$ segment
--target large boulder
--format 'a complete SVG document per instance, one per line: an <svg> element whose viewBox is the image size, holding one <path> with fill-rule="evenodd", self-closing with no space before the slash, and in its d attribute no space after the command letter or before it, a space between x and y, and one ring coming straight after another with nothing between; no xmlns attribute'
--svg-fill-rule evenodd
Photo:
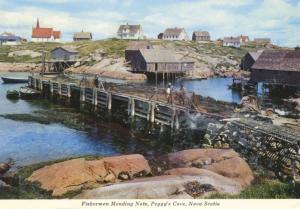
<svg viewBox="0 0 300 209"><path fill-rule="evenodd" d="M229 178L239 183L243 187L249 186L254 178L252 171L247 163L240 157L238 153L231 149L192 149L190 150L185 150L169 154L166 157L166 163L173 168L188 168L192 167L205 169Z"/></svg>
<svg viewBox="0 0 300 209"><path fill-rule="evenodd" d="M33 173L27 180L31 182L39 182L42 188L48 191L52 191L52 196L60 196L68 192L78 190L84 188L92 188L95 186L99 186L106 183L110 183L122 180L130 179L139 176L144 176L150 174L151 170L147 161L142 155L134 154L135 155L130 155L111 157L88 161L83 158L70 160L58 163L48 166L46 166L33 172Z"/></svg>
<svg viewBox="0 0 300 209"><path fill-rule="evenodd" d="M201 167L204 165L210 164L234 157L238 157L240 155L231 149L188 149L190 150L185 150L173 153L167 155L166 158L168 165L172 167L170 168L187 167Z"/></svg>
<svg viewBox="0 0 300 209"><path fill-rule="evenodd" d="M253 175L252 171L248 165L242 158L238 157L228 159L208 165L203 166L203 168L212 171L221 175L232 179L240 183L242 187L246 187L250 185L254 178Z"/></svg>
<svg viewBox="0 0 300 209"><path fill-rule="evenodd" d="M215 174L209 171L198 171L202 174L191 176L193 175L166 175L146 178L138 179L121 183L98 188L86 191L76 196L77 199L169 199L174 198L178 199L195 198L206 196L216 191L221 193L234 194L238 194L241 190L240 185L233 181L217 174Z"/></svg>

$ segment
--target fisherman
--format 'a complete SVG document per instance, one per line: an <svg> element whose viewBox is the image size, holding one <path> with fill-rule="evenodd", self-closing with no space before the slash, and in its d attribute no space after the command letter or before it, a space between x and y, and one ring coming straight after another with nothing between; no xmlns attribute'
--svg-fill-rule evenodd
<svg viewBox="0 0 300 209"><path fill-rule="evenodd" d="M97 73L95 76L95 82L94 80L96 88L99 88L99 75Z"/></svg>
<svg viewBox="0 0 300 209"><path fill-rule="evenodd" d="M185 105L186 91L186 89L182 83L180 86L179 92L180 98L180 104Z"/></svg>
<svg viewBox="0 0 300 209"><path fill-rule="evenodd" d="M172 88L171 83L169 83L167 89L166 88L166 93L167 103L172 103Z"/></svg>

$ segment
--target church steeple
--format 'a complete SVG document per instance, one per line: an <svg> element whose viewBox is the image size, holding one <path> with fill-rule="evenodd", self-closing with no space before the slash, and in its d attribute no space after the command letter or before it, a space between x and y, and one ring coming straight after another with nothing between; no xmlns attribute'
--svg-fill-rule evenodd
<svg viewBox="0 0 300 209"><path fill-rule="evenodd" d="M40 28L39 22L39 18L37 18L37 21L36 28Z"/></svg>

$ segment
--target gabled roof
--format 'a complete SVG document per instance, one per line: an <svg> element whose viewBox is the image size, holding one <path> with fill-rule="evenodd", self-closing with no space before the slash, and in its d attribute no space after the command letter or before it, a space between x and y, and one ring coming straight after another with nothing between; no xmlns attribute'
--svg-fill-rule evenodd
<svg viewBox="0 0 300 209"><path fill-rule="evenodd" d="M249 52L250 55L253 59L254 60L256 61L260 55L261 55L263 51L259 51L257 52Z"/></svg>
<svg viewBox="0 0 300 209"><path fill-rule="evenodd" d="M197 37L198 36L202 37L200 36L210 36L210 33L207 31L194 31L194 35Z"/></svg>
<svg viewBox="0 0 300 209"><path fill-rule="evenodd" d="M0 35L0 41L20 41L23 39L21 37L13 35Z"/></svg>
<svg viewBox="0 0 300 209"><path fill-rule="evenodd" d="M60 46L62 47L57 47L51 51L51 52L56 50L60 48L64 50L65 51L72 53L79 53L75 48L68 46Z"/></svg>
<svg viewBox="0 0 300 209"><path fill-rule="evenodd" d="M125 25L120 25L117 33L120 34L124 33L125 29L127 31L128 29L129 33L134 34L138 33L141 29L141 25L131 25L127 24Z"/></svg>
<svg viewBox="0 0 300 209"><path fill-rule="evenodd" d="M147 49L153 49L153 47L149 42L143 41L136 41L134 42L130 42L130 43L126 49L127 50L132 50Z"/></svg>
<svg viewBox="0 0 300 209"><path fill-rule="evenodd" d="M223 42L228 43L240 43L240 41L239 37L224 37L224 38Z"/></svg>
<svg viewBox="0 0 300 209"><path fill-rule="evenodd" d="M54 39L60 39L61 35L61 32L59 31L53 31L53 35Z"/></svg>
<svg viewBox="0 0 300 209"><path fill-rule="evenodd" d="M178 36L183 32L185 31L184 28L180 28L174 27L176 28L167 28L164 32L164 36Z"/></svg>
<svg viewBox="0 0 300 209"><path fill-rule="evenodd" d="M92 39L92 33L90 32L85 32L81 31L83 32L78 32L74 34L73 38L78 39Z"/></svg>
<svg viewBox="0 0 300 209"><path fill-rule="evenodd" d="M249 36L245 36L241 35L240 38L244 43L248 38L249 41Z"/></svg>
<svg viewBox="0 0 300 209"><path fill-rule="evenodd" d="M32 38L51 38L51 37L53 33L53 28L33 28L32 31Z"/></svg>
<svg viewBox="0 0 300 209"><path fill-rule="evenodd" d="M3 32L0 36L15 36L15 34L7 32Z"/></svg>
<svg viewBox="0 0 300 209"><path fill-rule="evenodd" d="M180 62L176 57L173 52L169 50L157 49L139 49L140 52L144 58L146 62L155 63L176 63Z"/></svg>
<svg viewBox="0 0 300 209"><path fill-rule="evenodd" d="M300 50L264 50L252 67L252 69L270 70L287 71L296 71L300 72Z"/></svg>

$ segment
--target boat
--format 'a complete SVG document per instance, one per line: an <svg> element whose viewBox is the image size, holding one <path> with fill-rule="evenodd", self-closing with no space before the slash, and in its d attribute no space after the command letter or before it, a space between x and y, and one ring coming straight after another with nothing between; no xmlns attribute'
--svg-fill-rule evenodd
<svg viewBox="0 0 300 209"><path fill-rule="evenodd" d="M12 77L1 77L1 79L2 79L4 83L28 83L28 78L24 78Z"/></svg>
<svg viewBox="0 0 300 209"><path fill-rule="evenodd" d="M6 96L8 99L18 99L19 97L19 92L16 90L8 90Z"/></svg>
<svg viewBox="0 0 300 209"><path fill-rule="evenodd" d="M20 87L19 93L20 91L20 97L23 99L32 99L40 97L41 93L41 92L34 89L30 88L26 86L24 87Z"/></svg>

